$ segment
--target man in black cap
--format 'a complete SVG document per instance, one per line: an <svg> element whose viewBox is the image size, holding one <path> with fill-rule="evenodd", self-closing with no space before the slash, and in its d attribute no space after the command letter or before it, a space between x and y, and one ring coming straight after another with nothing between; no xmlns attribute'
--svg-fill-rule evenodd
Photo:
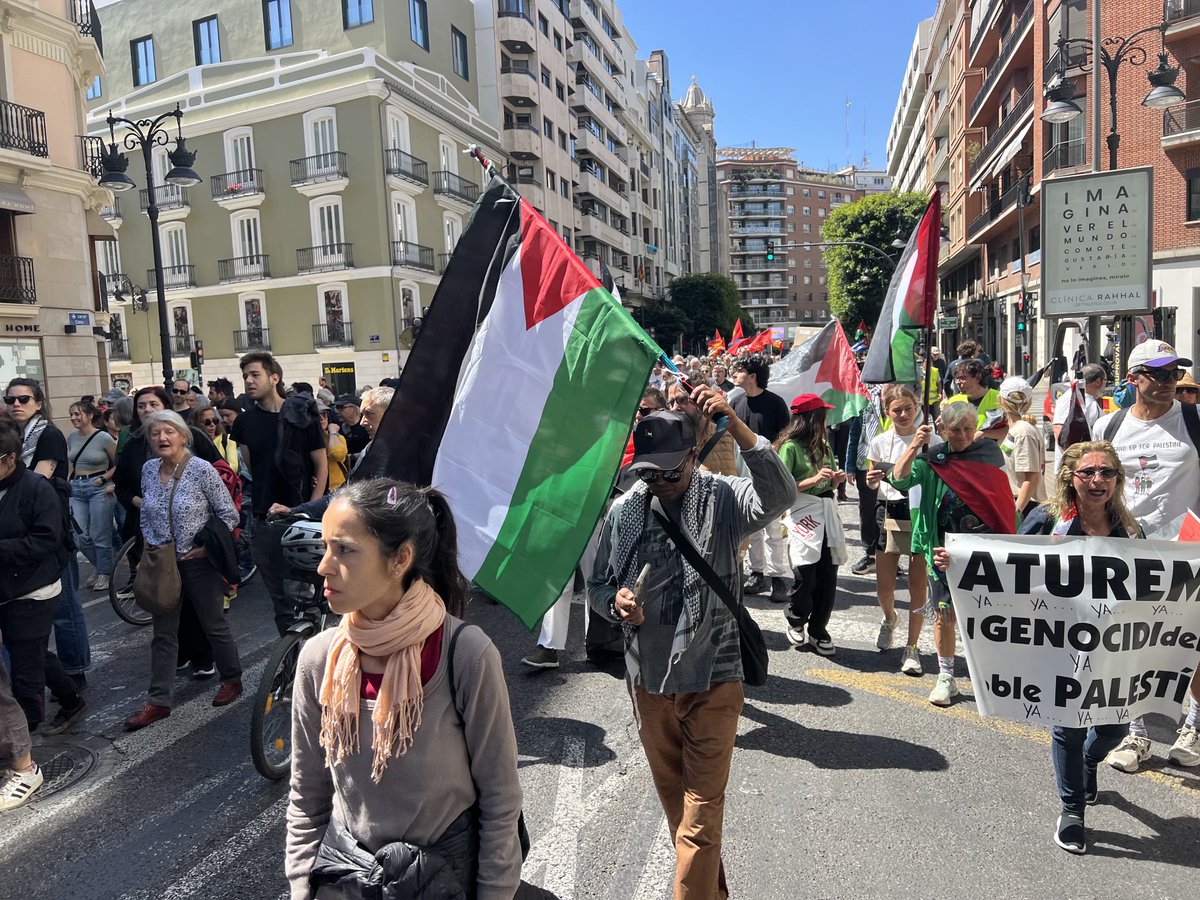
<svg viewBox="0 0 1200 900"><path fill-rule="evenodd" d="M602 527L596 561L589 578L589 603L598 614L625 625L627 679L635 704L640 736L677 850L675 896L726 897L728 893L720 854L724 797L743 698L740 645L737 621L706 580L686 561L656 517L659 513L674 522L732 593L740 595L738 548L746 535L781 515L796 499L795 481L767 440L753 432L736 414L720 392L701 386L690 397L706 417L729 416L728 432L738 444L751 477L725 477L698 470L695 428L689 415L666 411L647 414L634 428L634 457L628 468L639 477L633 488L614 502Z"/></svg>
<svg viewBox="0 0 1200 900"><path fill-rule="evenodd" d="M351 457L357 457L371 440L371 436L361 423L361 413L358 398L352 394L345 394L338 397L333 404L342 423L341 434L346 438L348 452Z"/></svg>

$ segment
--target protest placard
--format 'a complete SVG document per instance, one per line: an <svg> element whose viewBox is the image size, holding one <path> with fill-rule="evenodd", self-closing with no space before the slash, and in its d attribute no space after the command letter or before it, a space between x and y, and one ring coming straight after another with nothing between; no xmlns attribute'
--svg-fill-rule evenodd
<svg viewBox="0 0 1200 900"><path fill-rule="evenodd" d="M1070 727L1123 723L1151 711L1176 716L1200 656L1200 562L1194 544L1091 537L1000 536L990 535L948 535L948 577L979 713L1012 720Z"/></svg>

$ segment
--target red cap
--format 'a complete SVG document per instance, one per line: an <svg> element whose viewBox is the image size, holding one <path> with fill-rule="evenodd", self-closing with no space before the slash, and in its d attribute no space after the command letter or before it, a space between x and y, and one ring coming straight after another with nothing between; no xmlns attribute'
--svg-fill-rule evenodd
<svg viewBox="0 0 1200 900"><path fill-rule="evenodd" d="M819 409L833 409L833 406L824 402L818 395L811 393L805 393L797 396L793 399L790 405L790 410L793 414L809 412Z"/></svg>

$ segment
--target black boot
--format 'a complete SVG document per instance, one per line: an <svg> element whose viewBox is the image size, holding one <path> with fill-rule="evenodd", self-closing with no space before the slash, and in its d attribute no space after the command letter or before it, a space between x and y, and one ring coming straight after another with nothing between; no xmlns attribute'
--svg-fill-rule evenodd
<svg viewBox="0 0 1200 900"><path fill-rule="evenodd" d="M771 577L771 585L770 602L781 604L789 602L792 585L791 580L781 577Z"/></svg>
<svg viewBox="0 0 1200 900"><path fill-rule="evenodd" d="M744 594L760 594L767 593L771 587L770 583L764 574L760 572L752 572L750 578L743 584L743 590Z"/></svg>

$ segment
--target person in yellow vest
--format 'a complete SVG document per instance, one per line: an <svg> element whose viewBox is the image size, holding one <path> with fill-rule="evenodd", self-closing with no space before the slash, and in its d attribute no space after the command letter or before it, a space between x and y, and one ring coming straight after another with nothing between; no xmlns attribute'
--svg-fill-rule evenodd
<svg viewBox="0 0 1200 900"><path fill-rule="evenodd" d="M949 402L963 401L971 404L977 412L977 430L976 439L983 437L999 442L1005 438L1009 429L1009 425L1000 407L999 393L996 389L987 387L985 364L976 359L965 359L954 367L953 377L959 392L949 398Z"/></svg>

